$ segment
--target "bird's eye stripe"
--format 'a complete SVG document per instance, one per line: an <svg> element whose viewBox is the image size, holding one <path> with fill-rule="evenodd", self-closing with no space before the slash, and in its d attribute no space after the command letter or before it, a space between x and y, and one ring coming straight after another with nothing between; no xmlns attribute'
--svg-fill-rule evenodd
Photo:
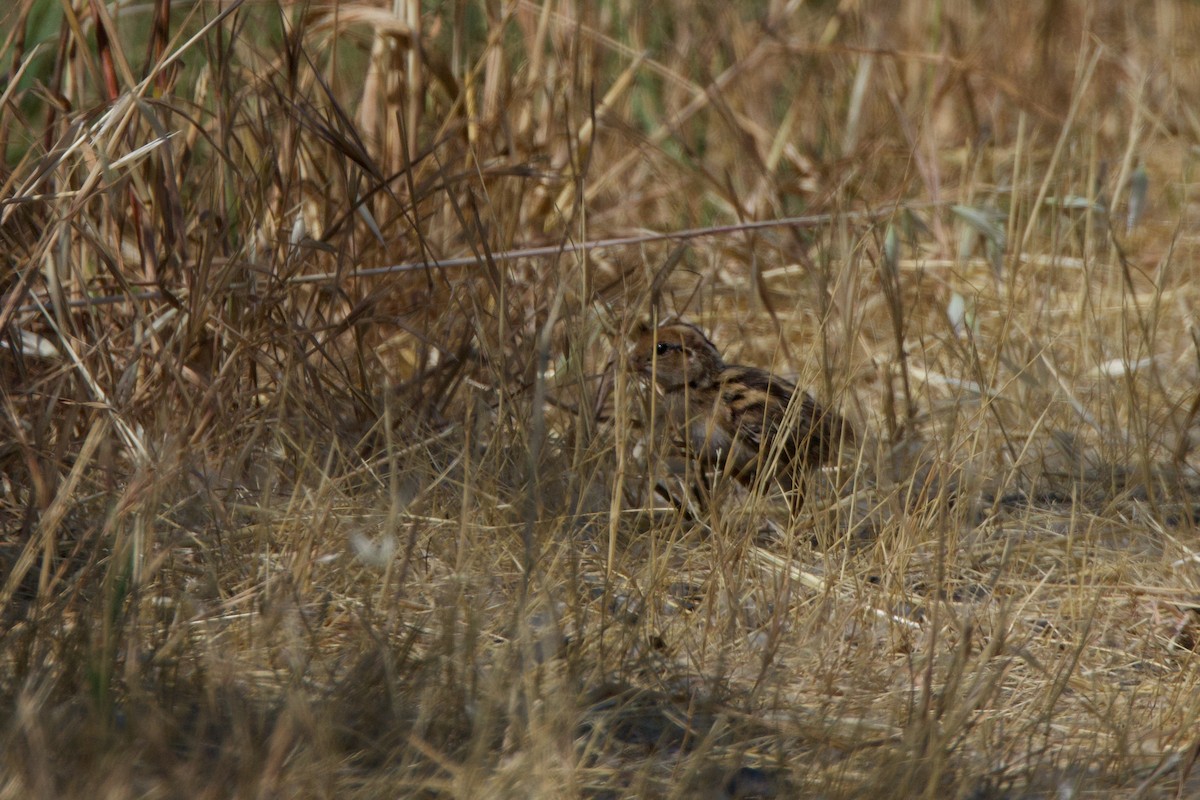
<svg viewBox="0 0 1200 800"><path fill-rule="evenodd" d="M662 356L675 350L680 350L682 346L667 342L659 342L656 347L656 351L657 355Z"/></svg>

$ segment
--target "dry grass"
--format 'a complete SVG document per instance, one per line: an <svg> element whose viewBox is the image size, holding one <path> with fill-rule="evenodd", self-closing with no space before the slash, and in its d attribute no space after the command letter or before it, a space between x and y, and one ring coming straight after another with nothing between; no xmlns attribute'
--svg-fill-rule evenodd
<svg viewBox="0 0 1200 800"><path fill-rule="evenodd" d="M0 14L0 243L0 797L1175 797L1200 795L1200 575L1196 531L1200 276L1191 183L1200 124L1200 10L1187 2L827 3L511 3L283 5L238 3L54 4L21 0ZM645 437L616 342L639 319L675 312L702 324L730 358L791 373L854 420L863 438L836 476L816 475L806 514L672 462Z"/></svg>

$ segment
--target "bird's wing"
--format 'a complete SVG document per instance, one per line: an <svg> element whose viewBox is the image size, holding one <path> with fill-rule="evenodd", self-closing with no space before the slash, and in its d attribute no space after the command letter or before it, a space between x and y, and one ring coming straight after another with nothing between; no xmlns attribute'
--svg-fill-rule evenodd
<svg viewBox="0 0 1200 800"><path fill-rule="evenodd" d="M823 407L807 392L799 391L793 384L766 371L750 367L730 367L724 371L722 385L722 407L728 428L747 447L759 452L778 440L781 462L814 466L831 461L842 437L852 438L844 420L837 413ZM799 408L788 409L794 398ZM781 437L780 432L786 424L786 431Z"/></svg>
<svg viewBox="0 0 1200 800"><path fill-rule="evenodd" d="M759 452L765 443L775 440L785 409L796 388L789 382L756 367L728 367L722 374L720 411L724 417L723 422L731 434L746 447Z"/></svg>

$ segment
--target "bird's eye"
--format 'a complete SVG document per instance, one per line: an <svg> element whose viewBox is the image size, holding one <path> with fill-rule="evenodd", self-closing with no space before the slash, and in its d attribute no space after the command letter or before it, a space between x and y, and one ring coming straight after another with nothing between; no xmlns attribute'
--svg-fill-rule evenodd
<svg viewBox="0 0 1200 800"><path fill-rule="evenodd" d="M667 342L658 342L656 348L656 354L661 357L673 351L680 350L682 346Z"/></svg>

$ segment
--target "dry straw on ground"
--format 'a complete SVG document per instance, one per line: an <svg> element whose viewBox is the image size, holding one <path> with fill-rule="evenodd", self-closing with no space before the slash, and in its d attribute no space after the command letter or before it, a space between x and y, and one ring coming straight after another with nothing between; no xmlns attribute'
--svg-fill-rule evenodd
<svg viewBox="0 0 1200 800"><path fill-rule="evenodd" d="M1200 794L1195 440L1200 406L1195 171L1199 11L1188 2L840 3L620 3L58 4L20 0L0 13L0 526L0 797L1188 797ZM810 501L797 519L769 489L755 493L678 460L643 428L642 388L622 369L624 336L640 321L674 313L700 324L732 359L789 374L855 421L861 443L810 481Z"/></svg>

